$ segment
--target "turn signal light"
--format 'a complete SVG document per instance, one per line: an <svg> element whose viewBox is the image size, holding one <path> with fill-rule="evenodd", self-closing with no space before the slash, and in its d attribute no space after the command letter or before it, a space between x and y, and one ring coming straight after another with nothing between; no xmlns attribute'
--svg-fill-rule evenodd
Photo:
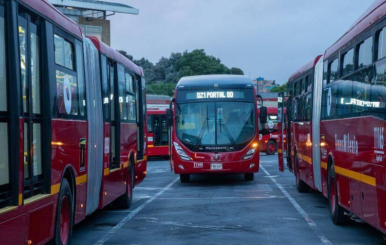
<svg viewBox="0 0 386 245"><path fill-rule="evenodd" d="M252 148L257 148L258 144L259 143L253 143L252 146Z"/></svg>
<svg viewBox="0 0 386 245"><path fill-rule="evenodd" d="M326 146L326 143L325 142L321 142L320 144L322 147Z"/></svg>

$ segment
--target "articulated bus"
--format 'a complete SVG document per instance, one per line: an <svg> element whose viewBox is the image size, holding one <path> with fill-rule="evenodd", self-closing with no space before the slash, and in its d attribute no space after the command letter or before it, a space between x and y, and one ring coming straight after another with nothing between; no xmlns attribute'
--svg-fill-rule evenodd
<svg viewBox="0 0 386 245"><path fill-rule="evenodd" d="M147 101L147 156L150 157L169 157L169 134L166 115L166 110L169 108L170 98L169 96L155 95L147 95L148 100Z"/></svg>
<svg viewBox="0 0 386 245"><path fill-rule="evenodd" d="M268 155L273 155L277 152L278 146L279 143L280 145L280 140L278 130L277 120L278 114L278 108L276 107L267 107L267 123L265 124L261 124L260 122L259 135L259 148L260 152L264 152ZM284 140L285 142L286 134L283 135Z"/></svg>
<svg viewBox="0 0 386 245"><path fill-rule="evenodd" d="M385 179L386 171L385 167L386 157L385 152L386 102L386 4L385 0L379 0L374 3L352 26L336 43L326 50L324 56L320 56L298 71L291 77L287 86L289 98L287 105L287 138L288 150L286 154L288 166L296 174L296 184L299 192L304 192L310 188L322 192L329 200L332 220L336 225L344 224L351 213L386 234L386 184ZM279 154L280 169L283 170L282 154ZM283 113L279 113L279 123L284 123ZM280 103L279 112L283 112L283 104ZM283 100L283 93L279 97L279 102Z"/></svg>
<svg viewBox="0 0 386 245"><path fill-rule="evenodd" d="M168 113L168 121L171 128L171 145L170 149L171 159L171 166L175 173L180 175L181 182L189 182L191 174L218 173L237 173L244 174L245 180L250 181L254 180L254 173L259 171L258 130L258 118L256 94L252 81L247 77L243 76L221 75L209 75L207 76L195 76L182 78L177 84L174 97L171 102ZM260 113L263 123L267 116L265 107L260 107Z"/></svg>
<svg viewBox="0 0 386 245"><path fill-rule="evenodd" d="M79 26L64 16L45 0L0 0L0 215L0 244L43 244L52 240L54 244L69 244L71 240L72 226L96 210L102 208L115 201L119 207L126 208L130 206L134 184L139 183L146 173L146 151L143 136L146 132L143 71L117 52L103 44L98 44L83 36Z"/></svg>

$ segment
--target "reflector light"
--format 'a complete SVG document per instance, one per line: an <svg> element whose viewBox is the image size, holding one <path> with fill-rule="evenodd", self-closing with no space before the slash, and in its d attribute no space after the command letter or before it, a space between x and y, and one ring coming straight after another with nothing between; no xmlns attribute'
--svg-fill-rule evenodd
<svg viewBox="0 0 386 245"><path fill-rule="evenodd" d="M255 167L255 164L254 163L250 164L250 167L248 168L252 168Z"/></svg>
<svg viewBox="0 0 386 245"><path fill-rule="evenodd" d="M184 170L184 167L182 165L178 165L179 168L183 170Z"/></svg>

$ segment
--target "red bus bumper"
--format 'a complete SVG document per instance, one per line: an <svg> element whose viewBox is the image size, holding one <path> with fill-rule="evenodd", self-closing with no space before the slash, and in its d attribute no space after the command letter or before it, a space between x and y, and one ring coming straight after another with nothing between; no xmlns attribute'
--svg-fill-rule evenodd
<svg viewBox="0 0 386 245"><path fill-rule="evenodd" d="M259 162L257 157L253 157L251 160L246 160L230 162L204 162L200 163L200 162L187 161L179 160L174 162L174 170L175 174L194 174L217 173L254 173L259 171ZM215 170L211 169L211 164L222 164L222 170ZM257 150L255 154L260 154ZM201 166L202 163L202 168Z"/></svg>

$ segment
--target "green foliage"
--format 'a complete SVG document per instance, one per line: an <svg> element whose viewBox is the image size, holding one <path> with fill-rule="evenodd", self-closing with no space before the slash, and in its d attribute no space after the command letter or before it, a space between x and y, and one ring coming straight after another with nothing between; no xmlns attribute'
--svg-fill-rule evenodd
<svg viewBox="0 0 386 245"><path fill-rule="evenodd" d="M221 74L237 74L242 75L244 74L242 70L238 68L232 68L230 69L220 62L221 60L213 56L207 55L203 49L198 49L191 52L186 51L182 53L172 53L169 58L162 57L155 65L145 58L138 60L133 59L133 57L126 52L121 50L119 52L131 60L136 64L144 69L145 76L147 84L147 92L150 94L154 94L173 95L175 87L181 77L198 75Z"/></svg>
<svg viewBox="0 0 386 245"><path fill-rule="evenodd" d="M235 67L231 68L231 74L238 75L244 75L244 73L240 68L236 68Z"/></svg>
<svg viewBox="0 0 386 245"><path fill-rule="evenodd" d="M270 92L283 92L287 91L287 85L286 83L278 87L274 87L273 90L272 88Z"/></svg>

